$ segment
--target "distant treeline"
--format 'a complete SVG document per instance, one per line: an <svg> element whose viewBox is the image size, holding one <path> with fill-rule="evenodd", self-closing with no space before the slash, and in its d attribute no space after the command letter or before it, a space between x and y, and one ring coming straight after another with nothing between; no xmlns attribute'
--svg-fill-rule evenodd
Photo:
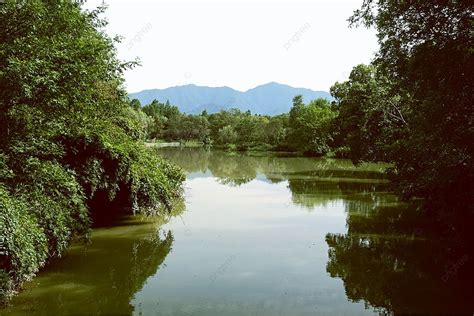
<svg viewBox="0 0 474 316"><path fill-rule="evenodd" d="M313 154L324 155L330 150L330 144L332 139L330 130L332 122L337 115L337 110L325 99L314 100L305 105L301 96L296 96L293 101L293 107L290 113L273 116L251 114L250 111L243 112L238 109L223 110L217 113L209 114L205 111L198 115L185 114L180 112L177 106L155 101L142 107L137 99L131 101L132 105L142 119L146 137L150 140L179 141L197 141L203 144L226 149L243 151L252 150L300 151Z"/></svg>

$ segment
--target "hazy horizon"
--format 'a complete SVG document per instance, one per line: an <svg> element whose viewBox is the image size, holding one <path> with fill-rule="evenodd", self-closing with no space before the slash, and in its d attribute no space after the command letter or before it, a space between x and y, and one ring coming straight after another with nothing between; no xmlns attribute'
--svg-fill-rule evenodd
<svg viewBox="0 0 474 316"><path fill-rule="evenodd" d="M346 80L352 67L360 63L369 63L378 47L374 30L359 28L349 28L347 20L363 1L352 0L318 1L313 3L309 1L294 3L287 1L272 2L265 0L236 2L228 1L198 3L186 1L119 1L104 1L109 5L104 17L109 21L106 31L111 36L120 35L124 39L117 47L119 59L132 60L139 57L142 65L125 73L127 91L134 92L150 89L161 89L189 84L212 87L227 86L239 91L244 91L269 82L276 82L287 85L326 92L335 81ZM87 1L86 8L93 8L103 1L97 0Z"/></svg>
<svg viewBox="0 0 474 316"><path fill-rule="evenodd" d="M262 83L250 88L243 90L238 89L231 86L226 85L216 86L211 86L192 83L193 82L177 85L161 88L152 88L144 89L136 91L128 91L128 93L133 94L139 92L141 92L147 90L162 90L172 88L187 86L207 87L210 88L229 88L235 90L239 92L246 92L250 90L254 89L258 87L263 86L270 84L276 84L280 85L287 86L298 89L309 89L314 91L318 91L329 92L329 88L328 90L317 90L305 87L299 87L280 82L271 81L271 82Z"/></svg>

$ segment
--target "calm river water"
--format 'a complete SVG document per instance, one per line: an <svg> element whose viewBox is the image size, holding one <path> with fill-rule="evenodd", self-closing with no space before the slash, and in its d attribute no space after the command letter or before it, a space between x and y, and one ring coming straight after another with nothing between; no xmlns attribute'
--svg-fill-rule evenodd
<svg viewBox="0 0 474 316"><path fill-rule="evenodd" d="M88 244L75 244L64 257L48 266L0 313L4 315L29 313L50 315L69 314L204 315L363 315L401 313L467 313L473 310L472 273L473 259L469 252L446 250L442 243L427 236L426 225L420 225L416 206L402 203L388 191L388 184L382 173L383 166L373 164L356 167L346 160L306 158L265 154L254 155L186 148L161 148L160 153L186 170L185 210L178 215L167 219L126 218L116 226L95 229Z"/></svg>

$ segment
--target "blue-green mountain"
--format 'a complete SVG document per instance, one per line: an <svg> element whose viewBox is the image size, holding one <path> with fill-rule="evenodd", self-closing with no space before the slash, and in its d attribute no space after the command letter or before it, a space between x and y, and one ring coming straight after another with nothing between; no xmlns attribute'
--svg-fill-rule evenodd
<svg viewBox="0 0 474 316"><path fill-rule="evenodd" d="M300 88L296 88L286 85L273 82L261 85L243 92L227 87L215 87L197 86L193 84L172 87L164 89L157 89L145 90L130 94L130 98L134 98L139 99L142 105L149 104L155 99L161 102L169 101L172 105L177 105L182 112L195 114L200 113L205 110L210 113L218 112L223 109L237 108L243 111L249 110L253 113L273 115L288 112L292 105L292 98L297 95L302 95L306 103L317 98L333 99L329 93L324 91L315 91L310 89Z"/></svg>

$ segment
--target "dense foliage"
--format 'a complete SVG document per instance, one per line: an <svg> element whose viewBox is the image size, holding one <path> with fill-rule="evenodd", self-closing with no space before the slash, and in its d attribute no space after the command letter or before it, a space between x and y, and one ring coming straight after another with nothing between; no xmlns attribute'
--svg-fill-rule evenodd
<svg viewBox="0 0 474 316"><path fill-rule="evenodd" d="M295 150L300 150L304 152L315 153L321 155L328 153L330 149L329 145L332 140L332 136L330 132L335 117L337 113L331 107L330 103L324 99L318 99L311 101L308 105L304 105L301 96L296 96L293 101L293 106L289 115L289 125L288 146Z"/></svg>
<svg viewBox="0 0 474 316"><path fill-rule="evenodd" d="M0 271L1 295L5 296L27 279L31 278L49 259L60 256L74 236L85 236L95 217L101 217L120 211L112 202L118 200L130 210L150 214L169 206L171 200L179 194L183 176L181 170L149 152L143 145L144 130L140 114L128 100L122 86L122 72L134 64L120 62L116 57L113 40L107 37L102 29L106 22L98 18L103 8L90 12L82 11L80 3L71 1L32 1L7 1L0 6Z"/></svg>
<svg viewBox="0 0 474 316"><path fill-rule="evenodd" d="M474 62L473 55L474 39L472 33L474 6L470 1L381 1L365 0L361 10L356 11L351 19L352 23L362 23L377 28L380 50L372 66L355 66L348 81L331 88L339 109L339 137L350 150L351 157L355 160L374 160L381 159L393 163L392 180L405 197L424 197L433 202L444 204L452 209L472 210L474 191L474 174L473 157L474 121L473 104Z"/></svg>
<svg viewBox="0 0 474 316"><path fill-rule="evenodd" d="M237 109L223 110L217 113L209 114L205 111L199 115L191 115L180 112L177 106L173 106L168 103L161 103L156 100L142 108L142 112L146 114L147 138L152 139L159 139L169 141L197 141L206 144L211 144L215 147L242 151L254 149L296 151L319 155L323 155L329 152L332 140L331 125L337 113L328 101L324 99L316 99L305 105L301 96L296 96L293 103L293 107L289 114L284 114L276 116L252 115L249 111L243 112ZM133 104L139 104L139 100L133 100Z"/></svg>

